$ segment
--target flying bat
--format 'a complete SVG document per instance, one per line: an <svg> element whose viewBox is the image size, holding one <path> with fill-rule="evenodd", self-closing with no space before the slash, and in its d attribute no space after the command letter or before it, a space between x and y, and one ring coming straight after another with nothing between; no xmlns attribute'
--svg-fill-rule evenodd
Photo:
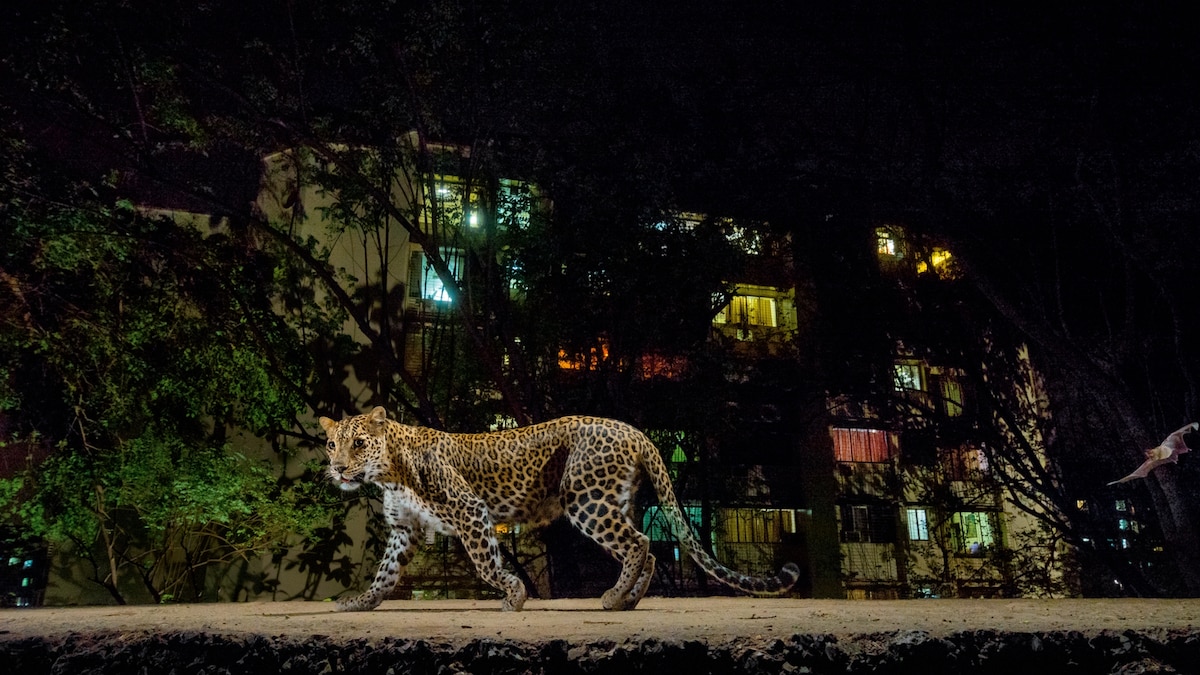
<svg viewBox="0 0 1200 675"><path fill-rule="evenodd" d="M1191 450L1182 439L1184 434L1194 430L1200 429L1200 423L1193 422L1172 433L1158 446L1145 452L1146 460L1134 471L1121 479L1108 483L1109 486L1139 478L1144 478L1153 470L1164 464L1178 462L1179 455L1186 453Z"/></svg>

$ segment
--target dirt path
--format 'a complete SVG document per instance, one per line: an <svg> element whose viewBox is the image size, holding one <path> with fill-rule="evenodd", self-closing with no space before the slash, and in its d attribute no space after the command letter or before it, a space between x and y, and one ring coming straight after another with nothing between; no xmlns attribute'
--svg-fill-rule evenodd
<svg viewBox="0 0 1200 675"><path fill-rule="evenodd" d="M723 598L646 598L636 611L619 613L600 611L598 599L530 601L522 613L500 613L497 601L392 601L369 613L336 613L331 604L299 602L0 610L0 639L94 633L157 633L192 631L214 634L303 637L317 635L338 639L363 638L372 641L390 638L455 643L487 638L535 643L558 639L573 642L663 640L697 640L721 642L739 638L786 638L796 634L847 636L917 630L937 636L976 630L1027 633L1074 631L1089 634L1105 631L1186 630L1200 628L1200 600L949 600L861 601Z"/></svg>

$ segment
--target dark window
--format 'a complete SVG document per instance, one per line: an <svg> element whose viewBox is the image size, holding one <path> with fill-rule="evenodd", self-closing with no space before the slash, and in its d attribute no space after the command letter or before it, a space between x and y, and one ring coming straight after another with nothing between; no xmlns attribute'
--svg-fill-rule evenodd
<svg viewBox="0 0 1200 675"><path fill-rule="evenodd" d="M897 510L894 506L871 504L844 504L840 506L841 526L841 541L849 543L894 543L897 539Z"/></svg>

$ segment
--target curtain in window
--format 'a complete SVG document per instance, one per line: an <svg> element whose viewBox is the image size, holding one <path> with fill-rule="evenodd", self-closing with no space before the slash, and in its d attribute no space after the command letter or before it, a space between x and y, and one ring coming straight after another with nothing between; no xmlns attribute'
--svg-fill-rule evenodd
<svg viewBox="0 0 1200 675"><path fill-rule="evenodd" d="M844 462L885 462L891 459L891 453L886 431L870 429L831 428L831 433L833 440L836 461Z"/></svg>
<svg viewBox="0 0 1200 675"><path fill-rule="evenodd" d="M739 295L735 295L730 301L729 305L713 320L717 323L743 324L754 326L777 327L776 304L775 299L770 297Z"/></svg>

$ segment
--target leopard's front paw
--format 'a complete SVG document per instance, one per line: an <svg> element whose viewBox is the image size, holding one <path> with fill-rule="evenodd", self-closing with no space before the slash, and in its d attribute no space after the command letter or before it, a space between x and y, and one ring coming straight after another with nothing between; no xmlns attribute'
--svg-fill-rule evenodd
<svg viewBox="0 0 1200 675"><path fill-rule="evenodd" d="M369 594L364 594L350 598L341 599L336 602L336 610L343 612L366 611L372 610L380 605L383 597Z"/></svg>
<svg viewBox="0 0 1200 675"><path fill-rule="evenodd" d="M527 595L523 583L508 594L502 603L502 611L521 611L525 602Z"/></svg>

